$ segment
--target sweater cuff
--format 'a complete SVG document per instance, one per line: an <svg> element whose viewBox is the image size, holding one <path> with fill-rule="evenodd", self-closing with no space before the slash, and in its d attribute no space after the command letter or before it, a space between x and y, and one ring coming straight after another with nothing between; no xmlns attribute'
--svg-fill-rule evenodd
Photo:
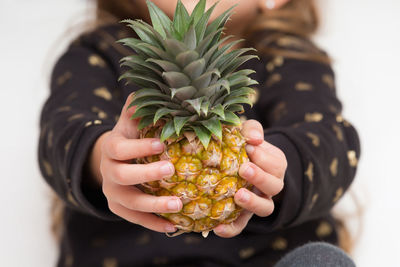
<svg viewBox="0 0 400 267"><path fill-rule="evenodd" d="M264 140L269 143L277 147L283 151L287 160L287 167L284 179L284 187L280 194L279 194L273 198L275 207L273 212L270 216L263 218L255 218L254 223L248 226L250 231L272 232L280 228L290 226L297 216L301 209L303 190L301 181L302 177L302 162L298 150L291 139L283 132L279 131L275 131L273 132L269 132L264 135Z"/></svg>
<svg viewBox="0 0 400 267"><path fill-rule="evenodd" d="M71 160L71 179L72 193L81 209L85 212L105 220L114 220L120 218L109 210L106 198L103 193L100 187L93 186L89 181L88 172L85 168L85 164L94 145L97 139L105 132L113 129L113 125L94 125L84 128L80 135L77 139L79 140Z"/></svg>

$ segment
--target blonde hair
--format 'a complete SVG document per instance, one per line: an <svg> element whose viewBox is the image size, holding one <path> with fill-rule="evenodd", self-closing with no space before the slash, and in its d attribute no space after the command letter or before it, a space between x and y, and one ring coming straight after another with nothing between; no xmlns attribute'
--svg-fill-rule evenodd
<svg viewBox="0 0 400 267"><path fill-rule="evenodd" d="M247 43L257 49L260 54L268 56L282 56L288 58L293 58L316 61L329 64L330 60L328 56L317 48L310 39L317 30L319 26L319 19L314 0L291 0L280 9L261 12L250 24L247 29L245 38ZM93 24L87 25L86 29L92 29L104 24L116 22L128 18L144 18L144 14L138 13L132 0L96 0L96 19ZM52 215L53 219L52 228L54 236L59 239L62 233L62 221L64 204L59 197L53 196ZM337 218L337 224L340 247L350 254L353 247L353 240L343 221ZM267 35L258 35L261 31L270 33ZM288 48L299 48L295 50Z"/></svg>

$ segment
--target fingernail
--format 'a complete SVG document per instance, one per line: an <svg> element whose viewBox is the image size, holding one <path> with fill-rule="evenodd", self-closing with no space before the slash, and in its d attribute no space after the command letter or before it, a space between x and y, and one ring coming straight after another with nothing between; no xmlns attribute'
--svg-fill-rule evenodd
<svg viewBox="0 0 400 267"><path fill-rule="evenodd" d="M245 202L249 201L250 198L250 194L244 190L243 189L240 193L240 194L239 198L241 202Z"/></svg>
<svg viewBox="0 0 400 267"><path fill-rule="evenodd" d="M164 149L163 143L162 145L161 142L157 140L155 140L151 142L152 150L157 153L159 153L163 151Z"/></svg>
<svg viewBox="0 0 400 267"><path fill-rule="evenodd" d="M262 134L263 133L261 133L258 131L252 130L254 131L249 132L251 133L249 134L251 139L259 140L264 138Z"/></svg>
<svg viewBox="0 0 400 267"><path fill-rule="evenodd" d="M165 227L166 232L170 232L169 233L177 231L176 230L176 229L173 225L169 224Z"/></svg>
<svg viewBox="0 0 400 267"><path fill-rule="evenodd" d="M248 165L247 165L246 169L243 171L243 175L246 177L250 178L254 176L255 173L252 167Z"/></svg>
<svg viewBox="0 0 400 267"><path fill-rule="evenodd" d="M167 206L167 208L171 211L178 211L179 209L179 200L175 199L176 200L172 200L168 201Z"/></svg>
<svg viewBox="0 0 400 267"><path fill-rule="evenodd" d="M255 149L254 146L247 144L245 147L246 151L248 154L252 154L253 153Z"/></svg>
<svg viewBox="0 0 400 267"><path fill-rule="evenodd" d="M172 164L169 162L166 163L162 166L161 166L160 170L162 175L165 176L170 176L174 173L174 169Z"/></svg>

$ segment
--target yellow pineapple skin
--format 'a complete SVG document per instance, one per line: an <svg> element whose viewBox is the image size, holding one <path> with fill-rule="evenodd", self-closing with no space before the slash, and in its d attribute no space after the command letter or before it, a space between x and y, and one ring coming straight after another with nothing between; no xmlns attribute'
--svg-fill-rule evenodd
<svg viewBox="0 0 400 267"><path fill-rule="evenodd" d="M182 210L177 213L158 214L173 223L180 232L201 232L205 235L219 224L227 224L237 219L242 209L234 201L234 194L242 187L250 189L252 185L238 175L240 165L249 161L245 148L246 141L240 132L240 127L223 126L223 139L212 138L206 150L197 137L190 133L185 133L175 140L166 140L167 149L160 155L140 159L138 163L148 163L166 159L175 165L175 174L170 178L142 184L142 189L147 193L158 196L178 196L183 204ZM159 137L161 125L157 128L153 126L142 130L141 137L146 138Z"/></svg>

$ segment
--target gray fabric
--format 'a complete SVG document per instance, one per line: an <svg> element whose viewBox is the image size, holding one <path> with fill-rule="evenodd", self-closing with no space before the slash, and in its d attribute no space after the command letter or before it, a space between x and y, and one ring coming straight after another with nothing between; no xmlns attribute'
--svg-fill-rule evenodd
<svg viewBox="0 0 400 267"><path fill-rule="evenodd" d="M315 243L310 243L296 249L289 253L280 260L274 267L355 267L356 265L348 255L343 251L339 248L327 243L317 242L313 242Z"/></svg>

